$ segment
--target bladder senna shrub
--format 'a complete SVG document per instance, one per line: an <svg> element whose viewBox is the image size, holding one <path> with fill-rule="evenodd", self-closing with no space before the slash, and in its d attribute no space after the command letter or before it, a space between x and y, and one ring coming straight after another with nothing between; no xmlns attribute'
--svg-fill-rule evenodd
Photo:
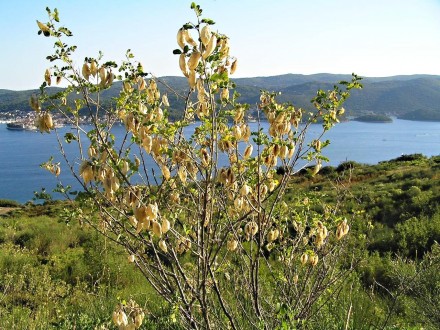
<svg viewBox="0 0 440 330"><path fill-rule="evenodd" d="M263 92L256 107L241 103L231 76L238 68L236 58L232 56L228 37L215 28L214 21L202 16L202 8L192 3L196 16L195 22L176 27L177 35L176 63L188 83L188 93L182 94L169 88L167 82L148 73L129 50L126 54L126 60L119 64L105 59L102 54L86 57L78 69L72 56L77 47L67 45L66 39L72 34L66 27L58 27L59 13L48 9L49 22L37 24L43 36L54 38L55 53L49 56L50 66L45 72L41 96L31 98L31 105L38 114L38 127L45 132L58 131L53 125L51 114L62 114L76 129L63 137L56 135L62 147L66 142L77 146L80 157L74 160L66 156L67 167L81 184L84 191L77 200L78 207L83 208L82 219L126 249L128 258L127 267L138 267L147 281L180 314L180 320L187 328L220 329L251 328L259 324L268 329L276 328L280 323L275 306L282 304L290 310L296 321L306 320L313 315L313 306L319 296L333 291L327 289L339 281L342 271L335 269L343 241L338 240L348 233L348 223L337 219L337 209L320 201L295 194L289 203L284 202L285 189L292 188L291 178L307 164L313 166L312 174L317 176L325 158L321 153L328 143L321 141L322 135L336 123L351 89L360 87L359 78L354 75L352 81L339 84L329 91L320 90L312 101L316 110L307 113L291 104L278 102L276 93ZM117 305L112 320L119 327L139 328L144 315L135 303L129 305ZM252 130L246 119L251 111L268 122L269 128ZM55 96L45 93L53 77L69 85ZM102 103L102 93L112 86L121 90L113 104ZM310 123L322 122L322 134L305 142ZM127 133L120 141L112 133L112 126L121 123ZM171 121L168 116L171 106L179 108L181 115L179 120ZM92 125L82 125L80 120L85 114ZM49 169L57 175L61 169L59 164ZM283 174L277 174L277 165L284 168ZM320 212L323 206L332 212Z"/></svg>

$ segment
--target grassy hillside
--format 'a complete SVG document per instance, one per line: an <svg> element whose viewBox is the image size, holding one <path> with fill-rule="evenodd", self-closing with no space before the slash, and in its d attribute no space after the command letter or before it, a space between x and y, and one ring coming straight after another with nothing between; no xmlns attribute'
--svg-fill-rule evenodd
<svg viewBox="0 0 440 330"><path fill-rule="evenodd" d="M296 199L298 192L305 192L309 198L340 206L340 216L348 219L351 228L345 242L349 258L342 258L337 266L341 268L354 267L336 294L331 296L322 306L306 329L342 329L348 321L348 329L440 329L440 247L438 243L440 239L440 156L429 158L419 155L405 155L396 159L373 165L345 162L336 167L324 167L318 175L310 177L306 170L297 175L286 197L286 203ZM64 210L75 206L63 202L35 205L29 204L22 206L10 201L0 201L0 206L14 207L14 211L0 216L0 314L1 326L10 329L91 329L98 326L113 329L111 313L115 305L123 299L134 299L148 312L143 329L178 329L170 306L162 303L128 261L126 253L75 219L66 217Z"/></svg>

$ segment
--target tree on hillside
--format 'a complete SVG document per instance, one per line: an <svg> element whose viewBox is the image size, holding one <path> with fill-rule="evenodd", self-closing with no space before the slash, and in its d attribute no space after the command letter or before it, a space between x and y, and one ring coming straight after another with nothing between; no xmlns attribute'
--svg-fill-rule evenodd
<svg viewBox="0 0 440 330"><path fill-rule="evenodd" d="M334 291L350 268L338 268L335 263L344 251L342 237L348 233L347 220L339 217L336 208L303 195L297 195L288 203L283 199L293 176L300 170L308 166L310 175L317 175L325 158L320 152L329 143L321 138L338 120L350 90L362 87L356 74L350 82L342 82L329 91L319 90L313 101L314 111L306 114L291 104L277 102L276 93L263 91L256 107L259 123L253 131L246 119L251 105L240 103L231 76L239 64L230 51L228 36L214 30L214 21L203 17L201 8L193 3L196 21L183 25L177 32L176 60L189 85L187 94L182 95L172 90L161 94L158 88L162 81L148 73L128 49L124 63L105 60L102 53L95 57L86 57L81 68L76 68L71 56L77 49L64 41L73 34L66 28L58 26L59 11L47 9L49 22L38 22L40 33L55 40L55 52L47 58L52 64L46 71L39 98L33 97L30 104L38 112L37 125L42 132L55 132L66 162L62 169L69 169L84 189L77 197L76 216L125 249L128 257L127 268L133 263L162 298L170 304L184 327L198 329L284 328L306 323ZM145 312L132 302L116 306L113 321L122 329L139 328ZM182 120L172 122L168 120L168 94L185 100ZM112 105L102 105L100 95L116 80L123 81L122 89ZM52 120L52 112L61 113L76 129L61 137ZM309 125L319 121L322 125L322 134L306 141ZM65 80L69 86L53 96L45 93L47 87ZM74 160L63 152L65 143L76 144L80 158ZM112 134L112 127L122 122L127 132L121 141ZM92 125L83 125L78 112L85 107ZM50 161L44 166L57 175L62 168ZM67 101L69 94L80 94L73 104ZM262 120L268 120L269 130L263 130ZM278 166L283 168L282 175L276 173Z"/></svg>

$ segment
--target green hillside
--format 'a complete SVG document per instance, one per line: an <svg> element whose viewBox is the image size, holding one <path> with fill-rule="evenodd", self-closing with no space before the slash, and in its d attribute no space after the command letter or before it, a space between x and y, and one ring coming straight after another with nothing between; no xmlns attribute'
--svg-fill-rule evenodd
<svg viewBox="0 0 440 330"><path fill-rule="evenodd" d="M347 113L352 116L358 116L368 113L385 114L411 120L439 120L440 112L440 76L420 75L400 76L378 78L374 77L366 77L363 81L364 88L360 90L354 90L351 97L346 104ZM243 102L255 105L259 100L259 90L279 91L283 94L279 95L279 101L291 102L295 105L310 110L312 106L309 100L314 97L318 89L328 90L332 88L334 84L342 80L350 80L350 75L322 74L307 75L293 74L275 76L233 79L236 83ZM0 90L0 112L12 111L16 109L30 111L28 100L31 94L38 92L38 90L17 91ZM182 77L166 76L158 79L164 83L159 85L163 93L167 90L167 86L171 87L179 94L183 96L187 95L188 90L186 78ZM180 116L179 110L183 101L178 99L174 93L167 91L171 106L170 112L173 118ZM115 83L110 89L103 92L104 99L109 100L113 97L117 96L121 88L121 83Z"/></svg>

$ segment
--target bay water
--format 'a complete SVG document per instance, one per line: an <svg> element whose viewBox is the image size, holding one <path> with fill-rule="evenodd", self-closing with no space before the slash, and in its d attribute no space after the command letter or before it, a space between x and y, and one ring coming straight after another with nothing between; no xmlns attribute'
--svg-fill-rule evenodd
<svg viewBox="0 0 440 330"><path fill-rule="evenodd" d="M393 123L368 123L351 121L338 124L326 134L324 139L328 139L332 142L322 153L331 160L323 164L336 166L342 162L352 160L361 163L373 164L398 157L403 154L421 153L427 156L440 155L440 122L422 122L394 119ZM64 185L71 185L78 189L78 184L70 173L59 153L59 146L54 134L42 134L38 132L26 131L13 131L6 129L6 124L0 124L0 199L11 199L23 203L30 200L34 197L34 191L40 191L44 188L49 193L56 187L57 181L53 175L39 166L53 155L56 162L61 162L62 173L59 178ZM65 145L67 153L71 160L78 159L78 152L73 145ZM321 125L316 124L311 126L309 133L310 138L316 138L321 131ZM123 136L125 129L122 125L114 128L113 132L117 138ZM64 127L59 129L61 137L72 128ZM267 131L268 124L263 122L261 127ZM255 130L255 123L251 123L251 128Z"/></svg>

